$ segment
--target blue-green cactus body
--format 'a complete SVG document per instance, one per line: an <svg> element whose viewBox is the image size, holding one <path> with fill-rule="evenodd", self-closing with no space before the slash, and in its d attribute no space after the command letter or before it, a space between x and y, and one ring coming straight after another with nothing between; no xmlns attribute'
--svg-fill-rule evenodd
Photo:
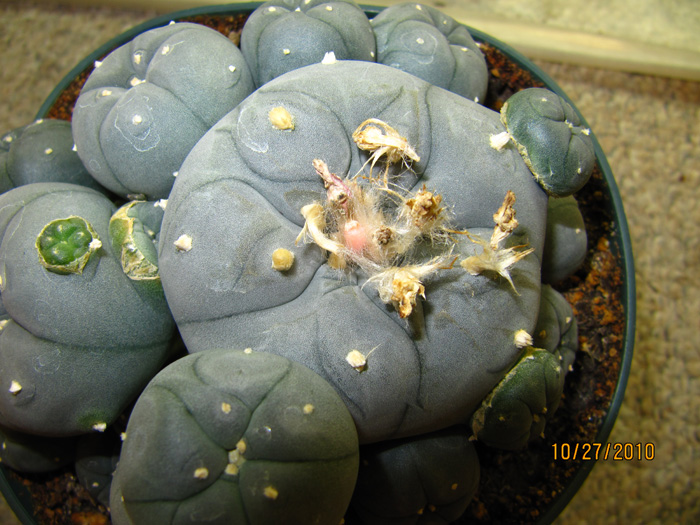
<svg viewBox="0 0 700 525"><path fill-rule="evenodd" d="M517 363L485 399L472 418L472 429L476 438L490 446L511 450L519 450L525 448L529 442L543 435L547 420L554 414L560 403L566 375L574 361L578 345L577 325L571 307L563 296L548 285L543 285L539 316L532 343L535 347L528 347Z"/></svg>
<svg viewBox="0 0 700 525"><path fill-rule="evenodd" d="M248 351L215 350L182 358L162 370L150 383L138 400L130 417L111 495L112 507L116 509L116 524L178 523L195 513L202 522L265 524L339 523L349 503L357 475L359 452L356 429L346 407L330 385L307 368L278 356ZM120 516L128 516L129 521L121 521Z"/></svg>
<svg viewBox="0 0 700 525"><path fill-rule="evenodd" d="M23 433L0 427L0 461L5 466L24 473L41 473L54 471L71 463L75 459L76 449L76 438L47 438Z"/></svg>
<svg viewBox="0 0 700 525"><path fill-rule="evenodd" d="M396 441L391 441L366 446L361 449L361 460L358 481L351 505L352 510L361 523L369 525L399 524L410 525L450 523L462 516L477 490L480 477L479 460L466 428L456 427L450 429Z"/></svg>
<svg viewBox="0 0 700 525"><path fill-rule="evenodd" d="M102 191L106 191L88 172L75 151L70 122L54 119L42 119L11 131L0 137L0 194L14 187L37 182L61 182L77 184Z"/></svg>
<svg viewBox="0 0 700 525"><path fill-rule="evenodd" d="M270 0L258 7L247 20L241 35L241 49L258 86L294 69L321 62L327 53L333 52L337 59L376 61L376 49L374 33L368 19L360 7L352 0Z"/></svg>
<svg viewBox="0 0 700 525"><path fill-rule="evenodd" d="M550 198L548 208L547 231L542 266L542 276L543 282L553 284L561 281L568 277L581 267L587 254L587 235L583 218L574 195L561 198Z"/></svg>
<svg viewBox="0 0 700 525"><path fill-rule="evenodd" d="M543 284L540 308L537 325L533 334L533 346L543 349L561 357L563 370L567 372L575 359L575 355L579 348L578 333L578 325L571 306L563 295L558 292L550 285Z"/></svg>
<svg viewBox="0 0 700 525"><path fill-rule="evenodd" d="M279 354L302 363L328 379L338 389L355 418L363 443L424 432L464 421L521 353L513 337L518 330L532 331L536 322L540 281L539 256L543 246L547 199L516 150L496 151L490 145L490 135L504 131L498 113L396 69L369 62L339 61L300 68L269 82L218 123L195 147L181 169L166 209L159 245L160 274L168 302L191 353L231 344ZM419 300L412 316L402 320L393 304L385 304L363 270L334 270L317 244L295 243L304 225L301 207L326 198L323 183L312 167L314 159L322 159L338 177L353 177L368 159L349 139L358 126L368 118L379 118L396 129L416 150L421 159L408 170L399 162L391 170L392 182L415 191L425 185L442 196L456 227L488 240L494 229L494 215L510 189L518 196L515 205L520 225L506 243L509 247L528 244L536 251L513 266L512 277L517 293L505 278L490 270L473 276L457 264L425 280L426 301ZM295 265L286 273L270 269L270 255L280 247L295 253ZM270 110L283 106L296 123L293 130L275 128L269 121ZM483 246L457 234L454 257L480 255ZM347 360L354 350L368 357L366 371L357 371Z"/></svg>
<svg viewBox="0 0 700 525"><path fill-rule="evenodd" d="M141 194L154 199L167 197L181 163L197 141L218 119L232 109L253 90L253 82L247 65L238 48L228 39L214 30L198 24L176 23L147 31L111 53L95 68L86 82L76 103L72 121L72 128L78 154L91 174L106 187L123 197Z"/></svg>
<svg viewBox="0 0 700 525"><path fill-rule="evenodd" d="M546 88L529 88L516 93L508 99L501 110L502 118L511 137L540 185L551 195L559 197L571 195L582 187L590 177L595 161L595 156L589 129L582 127L579 117L570 105L560 96Z"/></svg>
<svg viewBox="0 0 700 525"><path fill-rule="evenodd" d="M550 407L558 405L563 387L563 379L565 375L558 357L542 349L529 348L521 359L484 401L481 408L476 411L472 419L472 429L477 439L491 446L511 450L524 449L530 441L543 434L547 415L550 411Z"/></svg>
<svg viewBox="0 0 700 525"><path fill-rule="evenodd" d="M111 485L112 477L118 463L121 447L121 440L119 435L111 429L103 434L90 434L79 437L76 444L75 471L79 481L95 499L105 506L109 507Z"/></svg>
<svg viewBox="0 0 700 525"><path fill-rule="evenodd" d="M408 3L391 6L384 10L371 21L377 41L377 61L415 75L433 84L474 100L481 101L485 98L488 80L488 72L484 57L465 26L431 6L413 3Z"/></svg>
<svg viewBox="0 0 700 525"><path fill-rule="evenodd" d="M134 282L126 276L109 240L109 221L114 209L113 204L101 194L87 188L68 184L38 183L19 187L0 196L0 274L3 303L10 317L0 334L0 415L7 426L26 432L44 435L69 435L102 429L117 417L159 367L168 353L174 326L162 289ZM67 217L77 217L92 228L97 238L103 241L91 248L90 255L80 272L56 272L44 265L37 251L37 240L48 226Z"/></svg>

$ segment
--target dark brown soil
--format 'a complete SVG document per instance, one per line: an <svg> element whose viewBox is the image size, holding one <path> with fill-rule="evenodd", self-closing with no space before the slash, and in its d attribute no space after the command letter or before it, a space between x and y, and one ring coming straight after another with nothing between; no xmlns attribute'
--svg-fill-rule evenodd
<svg viewBox="0 0 700 525"><path fill-rule="evenodd" d="M594 443L607 412L620 374L625 316L622 302L623 278L608 188L600 171L597 167L590 181L576 196L585 219L589 243L589 252L584 266L573 276L555 288L565 295L573 307L578 324L580 348L572 371L568 376L561 406L547 425L545 439L532 444L525 452L496 451L477 443L481 466L481 484L476 496L465 514L457 523L524 523L536 521L556 499L583 465L581 461L553 460L553 444ZM57 473L31 476L12 474L32 492L39 524L109 524L107 509L94 501L86 490L79 486L72 470L66 469ZM514 93L524 88L543 85L491 45L481 44L491 73L486 106L496 110ZM74 103L91 69L90 67L68 87L49 111L48 117L70 120ZM221 16L188 18L214 28L237 43L245 16Z"/></svg>
<svg viewBox="0 0 700 525"><path fill-rule="evenodd" d="M30 492L34 505L36 521L41 524L104 525L110 524L109 514L106 508L95 501L88 491L78 481L73 468L65 468L58 472L44 475L29 475L12 473L12 476L19 480Z"/></svg>

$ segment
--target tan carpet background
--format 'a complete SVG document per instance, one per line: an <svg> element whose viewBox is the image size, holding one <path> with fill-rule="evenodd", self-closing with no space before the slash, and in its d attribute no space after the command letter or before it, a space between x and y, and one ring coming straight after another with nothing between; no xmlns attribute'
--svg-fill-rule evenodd
<svg viewBox="0 0 700 525"><path fill-rule="evenodd" d="M657 457L652 461L600 461L557 523L700 523L700 227L700 83L543 62L537 63L561 85L585 116L602 145L620 187L630 227L635 254L638 309L635 355L624 404L610 439L614 442L654 443ZM91 50L137 23L152 17L154 12L103 9L42 7L30 2L0 2L0 134L30 122L56 83ZM19 523L0 498L0 524Z"/></svg>

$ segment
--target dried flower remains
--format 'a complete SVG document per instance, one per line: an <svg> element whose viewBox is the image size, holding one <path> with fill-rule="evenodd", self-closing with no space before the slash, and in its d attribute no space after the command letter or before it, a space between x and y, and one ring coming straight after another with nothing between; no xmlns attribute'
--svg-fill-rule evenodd
<svg viewBox="0 0 700 525"><path fill-rule="evenodd" d="M421 160L415 150L400 133L388 124L378 119L367 119L353 132L353 138L360 149L372 152L369 158L358 175L344 178L332 172L322 159L313 159L313 167L323 183L326 191L325 201L308 204L300 210L306 222L296 241L313 242L328 253L328 264L337 269L356 268L367 275L366 285L375 286L382 301L395 307L402 319L410 316L420 298L426 299L425 280L438 271L452 268L459 255L454 254L457 244L454 237L465 234L471 241L482 245L483 253L465 258L460 265L471 274L494 271L505 278L515 288L508 269L533 250L517 251L523 247L501 248L501 244L518 225L514 211L515 195L509 191L494 218L496 226L489 242L467 231L455 230L449 225L449 214L443 205L443 196L429 190L425 184L416 191L406 190L389 179L389 165L401 162L409 170L411 162ZM374 166L382 156L387 164L382 177L373 176ZM369 162L369 175L360 176Z"/></svg>
<svg viewBox="0 0 700 525"><path fill-rule="evenodd" d="M372 170L379 158L386 155L387 167L384 175L386 178L389 165L402 161L409 167L408 161L420 162L420 158L404 136L400 135L393 127L378 119L372 118L364 121L353 133L352 137L358 148L372 153L367 162L371 162L370 173L370 179L372 175Z"/></svg>
<svg viewBox="0 0 700 525"><path fill-rule="evenodd" d="M497 273L507 280L515 291L515 286L510 275L509 268L526 256L533 252L534 248L520 250L524 245L506 248L501 247L501 243L512 234L518 224L515 214L514 204L516 199L513 191L508 191L503 203L493 218L496 224L489 242L485 241L479 237L470 235L466 233L470 240L481 245L483 249L481 254L466 258L459 264L473 276L486 271L492 271Z"/></svg>

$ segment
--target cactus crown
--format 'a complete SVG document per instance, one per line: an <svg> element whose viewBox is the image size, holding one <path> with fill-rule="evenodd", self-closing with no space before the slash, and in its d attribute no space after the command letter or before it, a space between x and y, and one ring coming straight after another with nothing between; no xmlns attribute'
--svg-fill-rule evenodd
<svg viewBox="0 0 700 525"><path fill-rule="evenodd" d="M91 255L103 246L97 234L88 221L79 216L71 216L66 218L53 220L45 226L37 237L36 244L40 262L49 272L65 275L74 273L81 274Z"/></svg>

